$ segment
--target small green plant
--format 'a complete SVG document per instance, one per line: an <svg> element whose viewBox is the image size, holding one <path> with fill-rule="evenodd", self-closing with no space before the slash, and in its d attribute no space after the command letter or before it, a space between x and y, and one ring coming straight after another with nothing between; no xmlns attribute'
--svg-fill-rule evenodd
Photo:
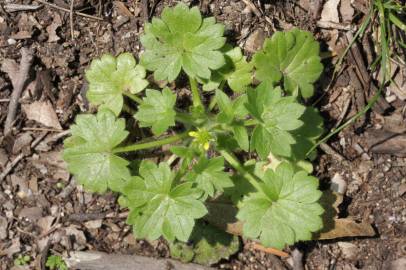
<svg viewBox="0 0 406 270"><path fill-rule="evenodd" d="M14 260L14 265L17 266L24 266L29 264L31 260L31 257L29 255L25 255L19 254L17 258L15 259Z"/></svg>
<svg viewBox="0 0 406 270"><path fill-rule="evenodd" d="M46 266L47 267L51 270L68 270L68 268L65 262L62 258L61 256L55 255L50 255L52 256L48 256L45 267Z"/></svg>
<svg viewBox="0 0 406 270"><path fill-rule="evenodd" d="M71 137L65 140L64 158L70 171L87 191L102 193L110 190L120 194L119 203L130 210L127 222L132 225L135 237L153 240L162 236L171 243L187 242L191 237L197 221L211 214L206 205L216 203L220 198L236 204L239 210L236 218L244 222L243 236L258 239L265 245L278 248L303 240L310 240L312 234L323 227L321 216L323 209L318 201L321 195L316 177L310 176L312 165L304 158L323 131L321 118L314 108L303 105L303 99L314 95L313 85L323 70L319 55L319 46L310 33L296 29L288 32L279 32L265 42L264 48L253 56L253 61L249 62L239 49L225 43L224 26L215 22L214 18L202 18L198 9L179 4L173 8L164 8L161 19L155 18L145 28L145 35L140 38L145 49L138 66L132 54L126 53L117 56L105 55L93 61L86 74L89 85L88 97L90 102L99 106L97 114L79 114L71 128ZM177 88L147 89L146 70L152 71L155 79L179 82L184 78L182 70L189 80L191 93L191 105L187 108L177 105ZM172 156L156 162L147 159L135 163L134 156L125 153L138 151L137 156L141 156L167 144ZM121 112L133 115L137 125L127 126ZM135 134L148 134L152 137L135 140ZM142 127L144 132L133 132ZM256 163L255 170L250 168Z"/></svg>

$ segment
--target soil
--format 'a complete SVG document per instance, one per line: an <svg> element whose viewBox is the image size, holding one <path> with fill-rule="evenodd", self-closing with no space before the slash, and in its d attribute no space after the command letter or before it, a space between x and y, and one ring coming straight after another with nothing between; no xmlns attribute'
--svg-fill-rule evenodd
<svg viewBox="0 0 406 270"><path fill-rule="evenodd" d="M61 158L63 134L56 127L49 129L27 118L27 114L19 109L12 134L5 137L0 129L0 170L4 170L8 162L23 154L22 158L0 184L0 269L11 269L14 265L13 261L19 254L30 255L31 263L23 269L40 269L41 261L49 254L63 254L75 250L96 250L111 253L137 254L158 257L169 257L168 247L164 241L148 242L134 239L129 226L125 224L125 212L118 208L116 195L109 193L102 195L86 193L72 181ZM33 48L35 57L32 65L29 82L22 95L21 104L49 101L63 130L67 130L78 113L90 110L85 97L86 85L83 75L91 60L107 52L114 54L128 51L136 55L142 50L139 40L145 20L159 14L166 5L174 5L176 1L167 0L144 1L76 0L73 9L103 19L97 20L76 15L71 19L68 12L30 0L12 1L6 0L0 4L0 60L11 59L20 62L20 48L25 47ZM380 107L375 109L353 125L343 130L327 142L334 152L326 153L322 151L314 162L316 176L321 180L323 189L327 189L333 178L343 180L346 185L344 201L340 208L340 217L352 216L357 220L372 223L377 236L365 238L349 238L299 243L296 248L304 254L303 263L306 269L395 269L401 260L406 260L406 158L388 150L390 154L370 152L370 136L376 129L397 132L404 124L405 101L397 97L389 99L386 91ZM204 14L214 16L226 25L226 31L229 41L244 48L247 57L260 47L264 37L271 36L275 30L287 30L295 26L313 32L325 51L334 38L337 52L345 45L345 32L335 29L322 29L317 26L323 1L269 1L203 0L199 1L183 1L199 6ZM354 91L361 91L361 95L370 96L369 89L364 91L351 77L352 60L346 57L344 70L328 89L328 85L333 74L333 60L328 57L324 59L326 69L317 85L317 95L308 103L316 103L324 117L326 130L332 129L338 122L347 119L365 105L365 100L359 99ZM292 269L291 260L278 258L271 254L252 250L246 247L228 261L223 261L214 266L223 269ZM0 72L0 124L3 128L13 87L10 78L5 72ZM6 4L42 5L35 11L6 12ZM69 0L53 0L54 5L70 10ZM351 23L358 25L363 14L356 9ZM360 46L363 55L368 63L368 53L364 46ZM29 146L38 138L44 138L35 148ZM247 8L246 2L253 3L257 10ZM396 125L390 125L395 116L400 122ZM286 250L289 254L295 247Z"/></svg>

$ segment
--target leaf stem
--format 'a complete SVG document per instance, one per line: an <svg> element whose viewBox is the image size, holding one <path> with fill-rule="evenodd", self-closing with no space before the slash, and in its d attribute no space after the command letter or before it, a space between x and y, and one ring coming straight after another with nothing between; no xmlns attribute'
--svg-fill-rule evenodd
<svg viewBox="0 0 406 270"><path fill-rule="evenodd" d="M139 104L142 104L143 102L143 100L137 96L131 93L125 92L123 92L124 95L128 97L135 102Z"/></svg>
<svg viewBox="0 0 406 270"><path fill-rule="evenodd" d="M196 107L203 107L202 100L201 102L200 94L198 89L198 85L196 79L189 76L189 81L192 93L193 106Z"/></svg>
<svg viewBox="0 0 406 270"><path fill-rule="evenodd" d="M187 137L188 136L188 132L185 132L178 134L161 139L156 140L147 142L141 142L133 144L126 146L114 148L112 152L117 153L130 152L145 149L151 148L155 148L160 146L176 142Z"/></svg>
<svg viewBox="0 0 406 270"><path fill-rule="evenodd" d="M230 165L236 170L245 178L248 180L251 185L255 187L258 191L263 192L262 188L259 183L256 177L246 170L243 165L241 165L237 158L234 155L234 154L226 150L220 150L219 152Z"/></svg>

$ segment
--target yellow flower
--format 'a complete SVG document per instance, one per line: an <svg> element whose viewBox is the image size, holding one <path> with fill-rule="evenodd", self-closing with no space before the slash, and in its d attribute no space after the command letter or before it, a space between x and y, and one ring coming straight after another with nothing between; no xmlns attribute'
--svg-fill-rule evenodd
<svg viewBox="0 0 406 270"><path fill-rule="evenodd" d="M194 141L196 143L206 151L210 148L210 141L214 140L213 139L213 138L209 132L205 129L199 129L196 131L191 131L187 134L190 134L188 135L195 138Z"/></svg>

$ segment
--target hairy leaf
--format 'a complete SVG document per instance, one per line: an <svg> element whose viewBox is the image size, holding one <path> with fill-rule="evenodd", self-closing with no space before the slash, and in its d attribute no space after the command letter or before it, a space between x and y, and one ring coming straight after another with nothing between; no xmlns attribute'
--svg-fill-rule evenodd
<svg viewBox="0 0 406 270"><path fill-rule="evenodd" d="M318 180L303 171L294 172L293 168L287 163L283 163L277 167L275 172L269 168L263 177L262 190L252 193L245 197L237 214L237 218L244 222L243 232L244 236L251 238L259 238L263 245L281 249L287 244L289 245L302 240L310 240L313 232L320 230L323 225L321 215L324 211L318 201L322 194L318 189Z"/></svg>
<svg viewBox="0 0 406 270"><path fill-rule="evenodd" d="M293 131L301 127L303 123L300 119L305 110L304 106L299 104L293 97L283 97L280 88L271 89L268 84L262 84L254 90L248 92L248 103L246 103L246 107L250 114L260 122L253 130L251 141L251 149L256 150L261 159L266 159L270 152L276 155L287 157L291 156L291 147L296 141L292 134Z"/></svg>
<svg viewBox="0 0 406 270"><path fill-rule="evenodd" d="M146 75L145 68L137 64L131 53L122 53L116 58L109 54L105 54L99 59L93 60L89 68L86 72L86 78L90 84L87 93L87 97L91 103L105 107L113 111L117 115L121 112L123 104L123 92L127 91L133 94L139 93L141 91L148 85L148 81L144 79Z"/></svg>
<svg viewBox="0 0 406 270"><path fill-rule="evenodd" d="M86 190L103 193L109 188L114 191L120 191L122 187L130 178L130 174L127 166L129 162L113 153L113 149L123 141L127 137L128 133L125 129L125 123L124 119L116 119L115 115L110 111L106 110L100 110L97 115L83 114L76 117L76 124L72 125L70 129L72 136L64 141L64 159L68 164L69 171L74 174L78 182L84 186Z"/></svg>
<svg viewBox="0 0 406 270"><path fill-rule="evenodd" d="M254 55L253 60L256 70L256 76L258 80L274 83L278 83L283 79L284 90L293 93L297 90L300 90L301 95L306 98L311 97L314 92L313 84L319 77L323 69L319 54L319 45L310 32L304 31L298 29L294 29L288 32L276 32L271 39L266 39L262 50L258 52Z"/></svg>
<svg viewBox="0 0 406 270"><path fill-rule="evenodd" d="M146 89L146 97L143 98L143 103L139 106L139 110L134 116L140 123L140 127L152 127L152 130L155 135L159 135L166 131L170 126L175 126L175 119L176 113L174 109L174 106L176 102L176 95L172 93L169 88L165 88L162 92L156 90Z"/></svg>
<svg viewBox="0 0 406 270"><path fill-rule="evenodd" d="M189 9L184 3L180 3L173 8L165 7L162 13L161 19L155 18L145 26L145 34L140 38L145 50L141 58L142 64L148 69L154 71L154 76L156 80L165 80L172 81L176 79L182 68L190 77L210 78L211 71L218 69L225 64L224 54L218 50L225 44L225 38L223 37L224 27L222 24L217 24L213 17L202 19L199 8L195 7Z"/></svg>
<svg viewBox="0 0 406 270"><path fill-rule="evenodd" d="M223 192L223 189L229 187L233 186L233 182L232 182L228 173L224 172L224 157L217 157L209 159L202 157L199 161L193 168L186 176L186 180L197 183L197 187L203 190L206 196L212 197L218 192Z"/></svg>
<svg viewBox="0 0 406 270"><path fill-rule="evenodd" d="M174 183L175 174L170 169L167 163L160 163L159 166L150 161L143 160L140 166L139 172L140 176L134 177L123 190L123 194L127 197L127 204L130 210L127 222L132 225L136 236L140 238L146 238L153 241L162 235L169 241L173 241L176 239L187 242L195 224L195 220L204 216L207 212L205 205L197 198L201 198L201 191L192 187L192 183L184 183L178 184Z"/></svg>

